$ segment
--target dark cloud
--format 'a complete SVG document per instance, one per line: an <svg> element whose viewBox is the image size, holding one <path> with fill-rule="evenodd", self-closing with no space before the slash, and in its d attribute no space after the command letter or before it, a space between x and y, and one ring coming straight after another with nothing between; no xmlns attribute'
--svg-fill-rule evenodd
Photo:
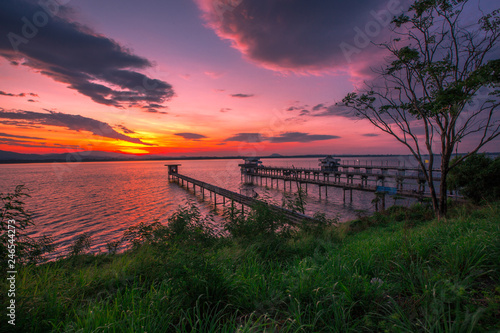
<svg viewBox="0 0 500 333"><path fill-rule="evenodd" d="M135 131L129 129L123 125L116 125L116 127L120 129L123 133L128 134L135 134Z"/></svg>
<svg viewBox="0 0 500 333"><path fill-rule="evenodd" d="M395 14L399 14L406 0L354 0L350 1L292 0L240 0L231 2L216 0L197 0L208 24L220 37L231 41L233 46L249 58L267 68L278 70L315 70L342 66L352 61L362 51L366 59L374 55L369 49L372 41L385 40L388 24ZM346 58L346 50L354 57Z"/></svg>
<svg viewBox="0 0 500 333"><path fill-rule="evenodd" d="M224 113L233 110L230 108L222 108L221 107L220 112Z"/></svg>
<svg viewBox="0 0 500 333"><path fill-rule="evenodd" d="M0 55L12 62L17 62L35 69L59 82L63 82L73 89L90 98L97 103L119 107L124 107L132 103L149 108L152 103L160 105L175 95L171 85L163 81L151 78L136 71L152 66L149 60L135 55L128 49L120 45L115 41L95 32L90 28L71 21L67 15L50 16L51 11L43 8L37 2L28 0L2 0L0 4ZM67 12L66 7L58 6L51 10L57 9L59 13Z"/></svg>
<svg viewBox="0 0 500 333"><path fill-rule="evenodd" d="M340 138L339 136L331 135L321 135L311 134L300 132L286 132L276 136L264 136L258 133L240 133L232 137L226 139L223 141L230 141L247 142L251 143L260 142L266 141L274 143L280 143L297 142L304 143L308 142L325 140L336 139Z"/></svg>
<svg viewBox="0 0 500 333"><path fill-rule="evenodd" d="M9 93L2 91L0 91L0 95L14 97L23 97L27 96L38 97L38 95L34 93L21 93L17 94Z"/></svg>
<svg viewBox="0 0 500 333"><path fill-rule="evenodd" d="M319 104L315 105L312 109L312 111L317 111L325 108L325 105L323 104Z"/></svg>
<svg viewBox="0 0 500 333"><path fill-rule="evenodd" d="M43 128L43 126L35 125L22 121L4 120L0 120L0 124L4 124L4 125L17 127L22 128ZM0 111L1 113L1 108Z"/></svg>
<svg viewBox="0 0 500 333"><path fill-rule="evenodd" d="M247 94L239 93L237 94L231 94L231 97L242 98L247 98L255 96L252 94Z"/></svg>
<svg viewBox="0 0 500 333"><path fill-rule="evenodd" d="M354 112L351 108L341 105L333 104L329 106L323 111L315 114L313 116L319 117L328 116L339 116L354 119L359 119L359 118L355 111Z"/></svg>
<svg viewBox="0 0 500 333"><path fill-rule="evenodd" d="M163 108L168 108L168 107L163 105L152 103L148 105L145 107L150 108L160 109Z"/></svg>
<svg viewBox="0 0 500 333"><path fill-rule="evenodd" d="M0 108L0 119L8 119L16 121L22 121L28 125L39 125L63 127L75 131L88 131L99 136L135 143L146 145L152 145L143 142L139 139L131 137L115 131L109 124L90 118L79 115L74 115L57 112L52 111L48 113L44 113L29 111L25 111L21 110L17 111L6 111Z"/></svg>
<svg viewBox="0 0 500 333"><path fill-rule="evenodd" d="M362 134L362 136L369 137L375 137L379 136L379 134L373 133L365 133L367 134Z"/></svg>
<svg viewBox="0 0 500 333"><path fill-rule="evenodd" d="M158 111L157 109L153 108L147 108L143 111L150 113L164 114L168 114L168 112L162 111Z"/></svg>
<svg viewBox="0 0 500 333"><path fill-rule="evenodd" d="M274 137L268 137L267 140L275 143L296 142L304 143L307 142L327 140L340 138L339 136L331 135L318 135L299 132L286 132Z"/></svg>
<svg viewBox="0 0 500 333"><path fill-rule="evenodd" d="M189 133L186 132L182 133L175 133L174 135L182 137L185 139L196 140L204 138L206 138L206 136L199 134L193 133Z"/></svg>
<svg viewBox="0 0 500 333"><path fill-rule="evenodd" d="M25 136L15 135L4 133L0 133L0 137L5 137L16 138L25 139L42 140L46 140L43 138L35 137Z"/></svg>
<svg viewBox="0 0 500 333"><path fill-rule="evenodd" d="M31 102L36 102L36 101L32 99L29 99L26 101Z"/></svg>
<svg viewBox="0 0 500 333"><path fill-rule="evenodd" d="M298 115L308 117L324 117L339 116L348 118L357 119L358 118L354 112L349 108L345 106L339 104L335 104L327 105L322 103L316 105L311 108L308 108L307 105L298 107L296 106L289 106L286 110L291 112L296 111L300 111Z"/></svg>
<svg viewBox="0 0 500 333"><path fill-rule="evenodd" d="M298 105L294 105L289 107L285 110L291 112L293 111L300 110L302 110L308 108L308 105L296 106Z"/></svg>
<svg viewBox="0 0 500 333"><path fill-rule="evenodd" d="M251 143L260 142L264 141L262 135L258 133L239 133L235 135L224 140L225 141L229 141L246 142Z"/></svg>
<svg viewBox="0 0 500 333"><path fill-rule="evenodd" d="M44 142L31 142L19 140L12 139L0 138L0 144L6 144L12 146L18 146L34 148L58 148L58 149L62 148L71 149L81 149L81 147L77 146L67 146L55 144L53 145L48 145Z"/></svg>

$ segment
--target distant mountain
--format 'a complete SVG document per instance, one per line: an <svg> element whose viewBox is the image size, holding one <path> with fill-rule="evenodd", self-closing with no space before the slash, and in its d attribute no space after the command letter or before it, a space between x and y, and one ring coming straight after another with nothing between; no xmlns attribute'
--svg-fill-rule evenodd
<svg viewBox="0 0 500 333"><path fill-rule="evenodd" d="M8 151L4 151L0 150L0 161L11 160L36 160L40 159L44 155L32 154L25 154L12 152Z"/></svg>
<svg viewBox="0 0 500 333"><path fill-rule="evenodd" d="M86 151L70 153L52 154L26 154L0 150L0 163L31 162L38 162L67 161L71 162L80 161L92 161L97 160L101 161L108 160L129 160L138 159L138 156L120 153L97 151Z"/></svg>

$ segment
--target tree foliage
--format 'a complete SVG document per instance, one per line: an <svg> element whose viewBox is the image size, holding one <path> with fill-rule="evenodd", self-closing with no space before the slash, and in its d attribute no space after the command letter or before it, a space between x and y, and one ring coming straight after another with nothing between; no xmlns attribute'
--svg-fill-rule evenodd
<svg viewBox="0 0 500 333"><path fill-rule="evenodd" d="M494 200L500 198L500 157L492 159L483 154L473 154L466 159L459 165L450 172L450 177L449 182L452 189L460 191L463 195L477 203L483 200Z"/></svg>
<svg viewBox="0 0 500 333"><path fill-rule="evenodd" d="M498 115L500 103L500 61L496 44L500 35L500 10L481 15L475 23L471 23L470 12L472 4L466 0L416 0L408 11L393 19L393 32L396 37L389 42L378 45L389 53L387 65L376 71L379 77L358 91L350 93L343 99L343 105L352 108L359 117L369 120L375 127L391 135L411 151L427 179L434 209L438 216L445 216L447 209L447 174L466 158L500 135L500 121ZM473 147L469 153L451 162L451 157L458 143L466 138ZM440 184L439 191L434 185L436 169L440 171ZM440 166L436 167L436 155L440 155Z"/></svg>

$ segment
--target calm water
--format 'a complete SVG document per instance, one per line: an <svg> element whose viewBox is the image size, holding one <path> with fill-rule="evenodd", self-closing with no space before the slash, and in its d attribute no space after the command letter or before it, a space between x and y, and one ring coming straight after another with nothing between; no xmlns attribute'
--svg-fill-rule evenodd
<svg viewBox="0 0 500 333"><path fill-rule="evenodd" d="M284 194L281 180L279 190L256 185L242 185L240 178L240 173L238 165L243 160L206 160L202 161L169 161L105 162L0 165L0 193L13 192L16 185L23 184L28 188L31 198L26 199L27 207L33 214L35 227L30 228L33 236L45 234L52 236L58 245L56 255L63 254L79 234L90 232L93 243L92 249L95 253L100 250L105 251L105 243L120 239L126 229L140 222L151 222L157 219L164 224L176 208L189 202L195 202L204 214L209 214L212 206L174 183L169 183L167 177L167 169L164 165L168 163L181 163L179 172L197 179L244 194L251 195L253 190L261 196L268 196L276 203L281 203ZM372 193L353 191L353 203L344 204L341 189L329 188L327 198L323 194L320 200L317 186L309 185L306 212L311 215L318 211L324 212L330 217L338 216L343 221L355 218L357 210L373 211L373 206L371 202L374 197ZM318 168L318 158L304 159L263 159L263 165ZM396 165L401 164L411 165L410 157L374 158L345 158L342 162L357 160L361 165L367 163ZM216 217L219 224L224 222ZM399 200L400 204L406 202Z"/></svg>

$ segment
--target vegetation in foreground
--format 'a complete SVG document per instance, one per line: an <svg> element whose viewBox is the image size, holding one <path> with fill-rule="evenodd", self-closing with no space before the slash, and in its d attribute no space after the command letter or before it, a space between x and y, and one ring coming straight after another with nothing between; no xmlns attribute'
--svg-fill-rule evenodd
<svg viewBox="0 0 500 333"><path fill-rule="evenodd" d="M88 237L84 236L65 259L38 265L26 264L18 269L16 332L350 332L475 332L498 331L500 324L500 203L492 203L479 208L468 206L454 207L447 220L434 220L431 207L418 205L409 209L398 207L336 227L325 220L318 226L287 227L286 222L264 207L257 207L245 217L233 210L226 211L227 233L223 238L213 234L195 206L182 207L171 217L167 227L158 223L142 224L128 230L124 237L132 246L126 253L116 253L116 244L110 244L108 254L91 255L85 253ZM6 330L13 331L4 318L1 325ZM5 309L7 300L3 297L1 306ZM1 278L3 291L7 281Z"/></svg>

